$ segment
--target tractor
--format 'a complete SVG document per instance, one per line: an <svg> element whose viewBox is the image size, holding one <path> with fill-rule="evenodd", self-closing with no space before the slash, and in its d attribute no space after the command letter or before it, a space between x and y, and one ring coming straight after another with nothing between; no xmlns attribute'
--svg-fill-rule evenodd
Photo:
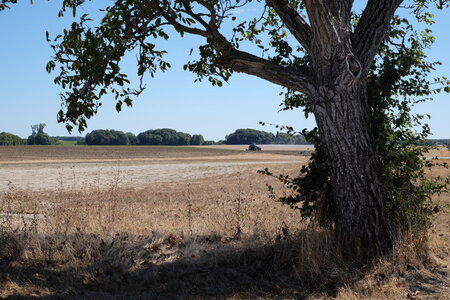
<svg viewBox="0 0 450 300"><path fill-rule="evenodd" d="M249 151L260 151L263 149L255 144L257 143L253 143L251 144L250 144L246 150Z"/></svg>

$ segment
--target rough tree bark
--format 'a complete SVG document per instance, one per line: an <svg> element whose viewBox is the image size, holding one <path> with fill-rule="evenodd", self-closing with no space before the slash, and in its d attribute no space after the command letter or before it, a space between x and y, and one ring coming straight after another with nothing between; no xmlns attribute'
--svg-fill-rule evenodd
<svg viewBox="0 0 450 300"><path fill-rule="evenodd" d="M392 245L392 235L387 221L385 203L385 192L378 165L371 134L365 84L361 81L356 83L351 87L320 90L313 109L324 149L327 154L333 193L337 208L335 229L338 238L347 253L371 257L388 251Z"/></svg>
<svg viewBox="0 0 450 300"><path fill-rule="evenodd" d="M336 233L338 238L350 253L359 252L368 257L389 251L392 245L392 234L386 215L386 197L380 169L377 161L370 123L366 81L369 66L383 38L392 15L401 1L369 1L362 18L357 37L358 41L352 40L353 36L350 24L350 17L352 1L305 0L311 26L312 36L310 51L315 90L310 96L314 113L324 149L327 155L333 194L337 210L336 217Z"/></svg>

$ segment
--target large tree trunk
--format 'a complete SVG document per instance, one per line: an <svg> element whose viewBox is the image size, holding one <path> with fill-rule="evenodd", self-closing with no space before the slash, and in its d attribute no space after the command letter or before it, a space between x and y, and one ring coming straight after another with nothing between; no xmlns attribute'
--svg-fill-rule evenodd
<svg viewBox="0 0 450 300"><path fill-rule="evenodd" d="M333 85L333 90L323 87L318 89L317 97L313 109L324 149L328 157L329 172L336 208L336 235L348 254L370 257L385 253L392 248L392 233L389 227L386 214L386 196L376 155L371 130L365 80L355 80L351 83L343 81ZM327 78L324 73L323 78Z"/></svg>

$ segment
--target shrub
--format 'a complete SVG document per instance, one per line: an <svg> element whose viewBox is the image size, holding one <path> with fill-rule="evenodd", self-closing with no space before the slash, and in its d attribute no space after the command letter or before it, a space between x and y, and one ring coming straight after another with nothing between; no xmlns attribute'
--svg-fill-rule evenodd
<svg viewBox="0 0 450 300"><path fill-rule="evenodd" d="M165 128L160 129L148 130L143 132L138 135L139 143L141 145L189 145L191 140L191 136L189 134L181 132L177 132L176 130Z"/></svg>
<svg viewBox="0 0 450 300"><path fill-rule="evenodd" d="M205 141L204 140L203 136L199 134L196 134L192 136L190 142L191 145L203 145Z"/></svg>
<svg viewBox="0 0 450 300"><path fill-rule="evenodd" d="M238 129L234 132L226 136L225 144L249 144L253 143L264 144L269 144L274 141L275 137L272 133L261 131L253 129Z"/></svg>
<svg viewBox="0 0 450 300"><path fill-rule="evenodd" d="M127 134L121 131L111 130L94 130L86 135L85 142L88 145L127 145L130 143Z"/></svg>
<svg viewBox="0 0 450 300"><path fill-rule="evenodd" d="M5 132L1 132L3 133L0 133L0 145L4 146L9 145L24 145L25 143L24 139L20 138L20 137L10 133Z"/></svg>
<svg viewBox="0 0 450 300"><path fill-rule="evenodd" d="M130 145L135 145L139 144L139 141L137 137L133 133L129 132L126 133L126 134L128 138L129 144Z"/></svg>
<svg viewBox="0 0 450 300"><path fill-rule="evenodd" d="M58 145L61 143L55 138L51 137L46 133L44 131L46 124L42 123L34 125L31 126L32 130L32 134L28 137L27 142L28 145Z"/></svg>

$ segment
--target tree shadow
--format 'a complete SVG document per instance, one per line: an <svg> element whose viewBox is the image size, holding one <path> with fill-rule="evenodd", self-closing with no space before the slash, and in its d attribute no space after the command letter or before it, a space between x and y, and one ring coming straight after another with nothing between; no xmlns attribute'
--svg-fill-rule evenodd
<svg viewBox="0 0 450 300"><path fill-rule="evenodd" d="M172 236L163 237L155 233L146 237L135 237L123 234L108 239L99 236L80 233L67 236L53 236L39 237L49 253L38 259L23 259L4 265L0 272L0 287L7 282L13 282L19 286L32 286L51 292L38 298L47 299L216 299L239 298L303 299L313 294L335 295L339 287L351 284L357 277L347 262L341 263L329 255L335 251L330 244L318 246L303 245L312 241L321 244L323 239L328 239L326 233L316 232L313 238L307 236L303 233L296 236L279 236L271 242L260 242L255 239L244 241L233 238L223 238L219 236L202 236L188 241ZM70 244L70 259L65 255L55 256L52 251L60 251L62 245ZM14 293L6 299L33 299L38 296ZM318 253L307 253L314 250Z"/></svg>

